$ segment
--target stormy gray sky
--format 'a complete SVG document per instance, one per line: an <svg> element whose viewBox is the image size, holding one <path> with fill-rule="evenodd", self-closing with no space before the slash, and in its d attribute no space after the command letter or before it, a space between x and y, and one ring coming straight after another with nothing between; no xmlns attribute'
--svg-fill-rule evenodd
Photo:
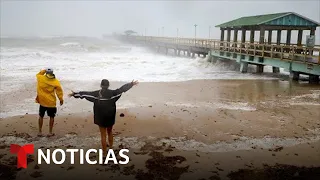
<svg viewBox="0 0 320 180"><path fill-rule="evenodd" d="M198 24L197 31L197 36L205 38L209 37L209 26L211 26L211 38L219 38L220 30L213 26L243 16L257 15L261 14L283 12L295 12L318 22L320 22L320 0L305 1L294 0L270 1L259 0L241 1L232 0L226 1L190 1L146 1L70 1L5 1L1 0L1 36L94 36L98 37L105 33L122 32L127 29L131 29L136 31L140 34L144 33L146 28L147 35L157 35L160 27L160 35L162 35L162 27L164 27L164 36L176 36L179 28L179 36L186 37L194 37L194 24ZM316 35L320 38L320 30L318 27Z"/></svg>

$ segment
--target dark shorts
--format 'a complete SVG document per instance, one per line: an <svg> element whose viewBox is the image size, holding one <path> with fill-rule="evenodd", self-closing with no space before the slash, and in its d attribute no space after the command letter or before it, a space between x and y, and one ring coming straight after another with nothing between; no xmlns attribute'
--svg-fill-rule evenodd
<svg viewBox="0 0 320 180"><path fill-rule="evenodd" d="M94 114L94 123L99 126L102 127L112 127L115 123L115 116L113 115L109 116L111 115L106 115Z"/></svg>
<svg viewBox="0 0 320 180"><path fill-rule="evenodd" d="M44 117L46 111L48 113L46 114L50 117L55 117L56 111L57 113L57 108L55 107L45 107L40 105L39 110L39 115L40 117Z"/></svg>

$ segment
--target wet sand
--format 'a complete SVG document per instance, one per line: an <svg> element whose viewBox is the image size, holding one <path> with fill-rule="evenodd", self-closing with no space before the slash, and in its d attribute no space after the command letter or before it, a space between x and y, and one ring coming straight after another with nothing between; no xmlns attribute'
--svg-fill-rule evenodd
<svg viewBox="0 0 320 180"><path fill-rule="evenodd" d="M42 165L36 166L36 162L30 162L27 169L15 171L15 158L11 158L8 147L12 143L24 144L29 143L34 143L36 148L100 148L100 142L98 128L93 124L92 113L92 104L83 100L67 99L64 106L58 108L59 112L56 118L54 130L56 137L36 137L37 131L37 118L36 111L25 110L24 115L1 118L0 123L0 151L1 169L8 169L1 177L10 176L10 171L18 179L33 179L80 178L85 179L92 177L100 179L163 179L242 179L268 179L279 176L281 180L285 177L313 179L319 177L320 157L320 86L276 80L196 80L194 81L163 83L143 83L124 94L118 103L118 110L116 124L114 128L115 142L115 149L129 148L130 163L126 165L72 165L68 164L58 165ZM2 96L1 108L2 113L7 111L16 104L21 104L22 98L28 103L34 96L32 84L25 86L26 92L24 97L17 95L18 90ZM87 90L93 90L98 86L98 82L79 85ZM77 82L64 82L66 89L73 89L79 86ZM48 133L48 118L44 120L43 132ZM116 87L123 83L115 82L111 86ZM32 108L37 109L37 105L32 103ZM124 113L124 117L120 117L120 113ZM302 166L308 167L303 170ZM35 159L35 155L30 160Z"/></svg>

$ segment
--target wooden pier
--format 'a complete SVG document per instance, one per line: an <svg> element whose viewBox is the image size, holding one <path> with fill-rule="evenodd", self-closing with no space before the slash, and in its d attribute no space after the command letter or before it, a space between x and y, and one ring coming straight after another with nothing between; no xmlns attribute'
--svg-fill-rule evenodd
<svg viewBox="0 0 320 180"><path fill-rule="evenodd" d="M244 17L215 26L221 28L221 36L220 40L208 39L182 38L145 36L119 36L118 38L127 42L151 47L155 48L158 52L162 50L167 54L169 49L174 49L175 55L180 56L182 51L187 55L193 57L197 54L205 57L209 55L210 59L233 60L240 64L240 70L243 74L247 72L248 64L252 64L257 66L257 72L262 74L264 66L273 66L273 73L279 73L279 68L283 68L289 70L292 80L298 80L300 74L304 74L309 75L309 81L312 83L319 83L320 69L320 46L311 44L302 44L302 40L303 30L309 30L310 36L314 36L316 28L319 24L309 19L295 13L280 13L274 14L256 16ZM291 44L291 33L294 29L298 31L297 44ZM281 43L281 31L287 31L286 43ZM254 41L255 30L260 32L259 41ZM277 32L276 42L272 42L272 38L273 31ZM246 31L250 31L250 39L246 42ZM265 32L268 31L268 41L265 43ZM240 30L241 32L241 41L237 39ZM233 31L233 41L231 41L231 31ZM227 33L227 39L224 38L225 30Z"/></svg>

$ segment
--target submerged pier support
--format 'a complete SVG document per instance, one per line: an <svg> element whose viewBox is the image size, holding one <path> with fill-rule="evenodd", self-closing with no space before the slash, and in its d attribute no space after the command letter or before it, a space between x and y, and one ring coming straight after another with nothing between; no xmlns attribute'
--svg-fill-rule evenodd
<svg viewBox="0 0 320 180"><path fill-rule="evenodd" d="M295 71L291 71L290 74L290 78L294 81L298 81L299 79L299 77L300 73Z"/></svg>
<svg viewBox="0 0 320 180"><path fill-rule="evenodd" d="M248 63L246 62L241 62L240 67L240 72L243 73L247 73L248 67Z"/></svg>
<svg viewBox="0 0 320 180"><path fill-rule="evenodd" d="M209 55L209 57L208 61L212 63L216 63L217 59L215 56Z"/></svg>
<svg viewBox="0 0 320 180"><path fill-rule="evenodd" d="M317 75L309 75L309 83L314 84L318 84L319 82L319 76Z"/></svg>
<svg viewBox="0 0 320 180"><path fill-rule="evenodd" d="M257 73L263 73L264 69L264 66L262 65L257 65L256 72Z"/></svg>
<svg viewBox="0 0 320 180"><path fill-rule="evenodd" d="M274 73L280 73L280 68L278 67L272 67L273 74Z"/></svg>

